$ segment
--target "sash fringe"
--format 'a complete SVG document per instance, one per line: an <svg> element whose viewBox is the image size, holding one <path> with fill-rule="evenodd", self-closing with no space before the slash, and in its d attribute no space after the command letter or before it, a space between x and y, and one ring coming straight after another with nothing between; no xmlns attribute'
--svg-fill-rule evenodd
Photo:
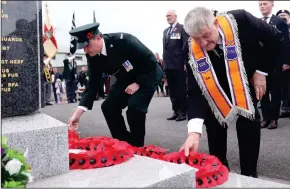
<svg viewBox="0 0 290 189"><path fill-rule="evenodd" d="M240 42L239 37L238 29L238 25L233 15L228 13L227 12L227 16L228 16L234 31L234 36L237 48L238 59L241 66L240 65L240 70L243 75L242 80L243 78L243 83L246 91L245 92L246 98L249 103L248 105L249 107L249 111L240 108L236 106L235 105L236 112L240 115L252 120L255 119L255 110L252 99L249 86L249 81L247 75L242 57L242 51ZM221 14L226 14L224 13L223 13Z"/></svg>

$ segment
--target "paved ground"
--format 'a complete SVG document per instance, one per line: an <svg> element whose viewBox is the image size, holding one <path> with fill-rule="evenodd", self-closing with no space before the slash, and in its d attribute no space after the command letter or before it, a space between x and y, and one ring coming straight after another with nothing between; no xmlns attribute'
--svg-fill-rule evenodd
<svg viewBox="0 0 290 189"><path fill-rule="evenodd" d="M262 129L262 135L259 165L259 176L265 178L269 178L286 183L290 184L290 118L279 119L279 128L275 130ZM149 108L149 112L147 115L147 127L146 144L153 144L170 149L174 151L178 150L180 146L184 141L187 134L186 121L183 122L167 121L166 118L171 115L171 105L169 98L163 97L158 98L153 98L152 102ZM81 119L79 131L81 132L81 136L84 137L102 135L110 136L110 134L100 109L101 101L95 101L93 110L84 114ZM228 132L228 157L231 168L233 172L239 172L239 161L237 139L235 126L230 126ZM61 121L66 122L72 114L78 104L61 104L43 108L43 112ZM204 132L200 146L200 151L208 153L207 141L205 131Z"/></svg>

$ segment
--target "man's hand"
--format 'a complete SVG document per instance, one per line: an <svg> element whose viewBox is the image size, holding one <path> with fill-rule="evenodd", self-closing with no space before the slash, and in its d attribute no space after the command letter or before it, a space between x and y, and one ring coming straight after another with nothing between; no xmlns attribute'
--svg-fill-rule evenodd
<svg viewBox="0 0 290 189"><path fill-rule="evenodd" d="M201 134L199 133L198 133L192 132L194 133L189 133L188 137L183 145L180 149L180 151L183 151L184 149L185 156L188 156L190 151L197 152L198 150L199 145L200 141Z"/></svg>
<svg viewBox="0 0 290 189"><path fill-rule="evenodd" d="M77 109L71 118L70 118L68 122L68 126L69 130L77 130L78 128L78 124L81 116L84 111L82 109L78 108Z"/></svg>
<svg viewBox="0 0 290 189"><path fill-rule="evenodd" d="M283 64L282 69L282 71L286 71L286 70L290 69L290 66L286 64Z"/></svg>
<svg viewBox="0 0 290 189"><path fill-rule="evenodd" d="M132 95L138 90L140 86L138 85L140 84L134 83L130 84L125 90L125 93Z"/></svg>
<svg viewBox="0 0 290 189"><path fill-rule="evenodd" d="M255 72L253 76L251 81L254 87L256 95L257 100L261 100L264 95L265 95L266 91L266 76L257 72Z"/></svg>

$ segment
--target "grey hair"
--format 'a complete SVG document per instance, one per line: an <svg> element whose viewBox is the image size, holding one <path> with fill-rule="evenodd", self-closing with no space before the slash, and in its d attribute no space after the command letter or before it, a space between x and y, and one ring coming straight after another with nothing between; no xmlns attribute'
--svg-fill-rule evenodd
<svg viewBox="0 0 290 189"><path fill-rule="evenodd" d="M177 14L176 10L172 9L171 9L166 12L168 13L173 13L173 15L177 16Z"/></svg>
<svg viewBox="0 0 290 189"><path fill-rule="evenodd" d="M212 12L212 11L206 8L202 7L197 7L188 12L188 13L185 18L184 23L184 28L187 34L191 36L195 36L200 34L202 29L206 26L210 26L214 23L215 17Z"/></svg>

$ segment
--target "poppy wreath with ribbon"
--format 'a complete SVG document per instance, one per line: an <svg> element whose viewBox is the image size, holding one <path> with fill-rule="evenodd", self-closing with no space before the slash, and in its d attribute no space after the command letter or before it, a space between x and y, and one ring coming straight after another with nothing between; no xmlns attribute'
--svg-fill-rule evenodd
<svg viewBox="0 0 290 189"><path fill-rule="evenodd" d="M195 179L196 188L210 188L222 184L228 180L229 173L227 167L223 165L215 156L201 153L190 153L189 156L185 156L183 152L176 152L166 153L168 149L160 148L154 145L147 145L143 147L135 147L123 141L104 136L98 137L80 138L77 132L73 131L69 131L69 164L70 169L88 169L106 167L122 163L135 156L134 154L148 157L173 163L180 164L185 163L199 170L196 173L196 181ZM73 150L81 150L78 152L73 152Z"/></svg>

